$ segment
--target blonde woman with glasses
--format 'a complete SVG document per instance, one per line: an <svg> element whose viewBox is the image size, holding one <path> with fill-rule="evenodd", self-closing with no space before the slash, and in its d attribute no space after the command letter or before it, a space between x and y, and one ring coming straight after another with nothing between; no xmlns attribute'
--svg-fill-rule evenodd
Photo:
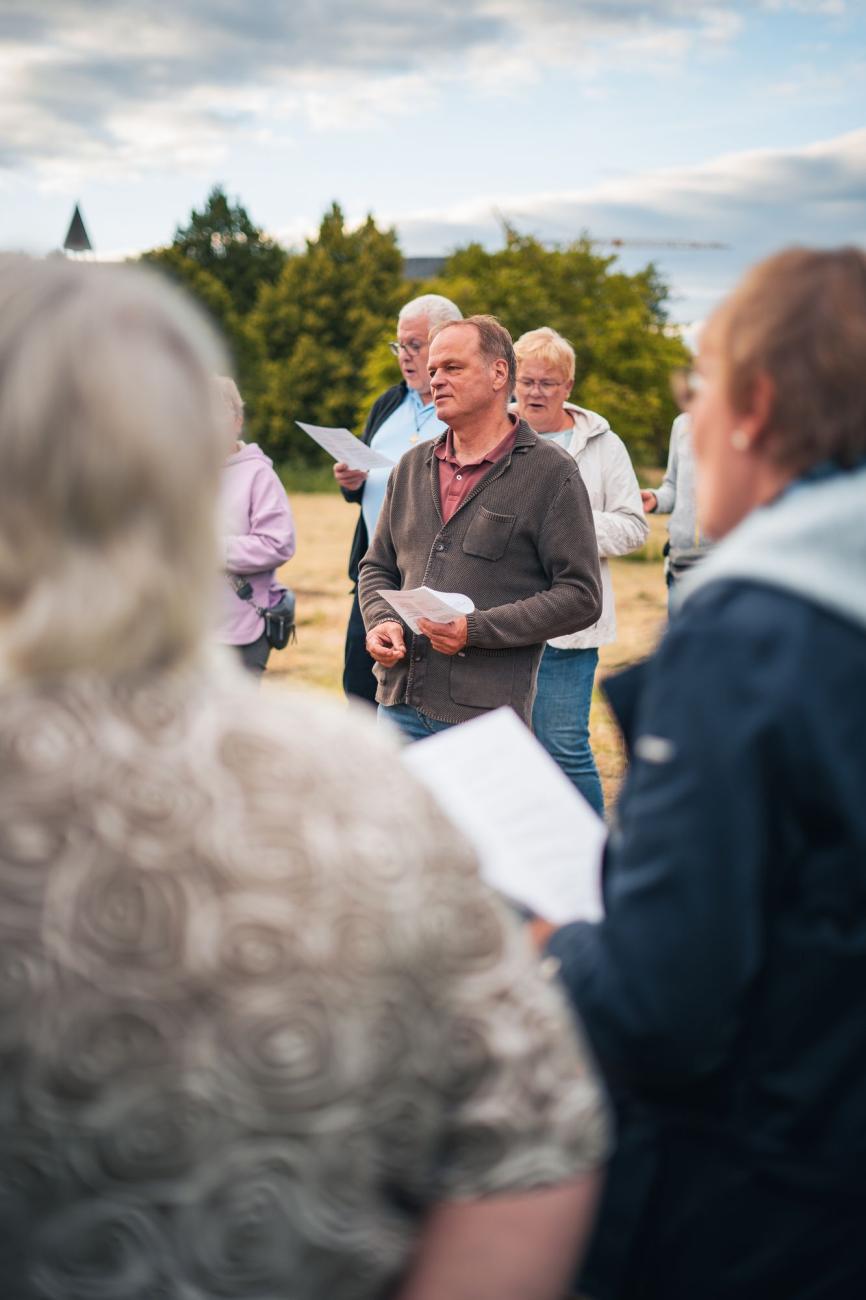
<svg viewBox="0 0 866 1300"><path fill-rule="evenodd" d="M601 415L568 401L575 379L575 353L568 341L551 328L543 327L524 334L514 345L517 358L516 410L544 440L562 447L577 463L590 498L600 558L603 606L601 616L590 628L555 638L547 643L539 669L532 724L537 737L578 790L601 816L605 812L602 788L590 742L590 711L599 647L616 639L616 625L609 557L625 555L643 545L648 534L638 485L626 447Z"/></svg>

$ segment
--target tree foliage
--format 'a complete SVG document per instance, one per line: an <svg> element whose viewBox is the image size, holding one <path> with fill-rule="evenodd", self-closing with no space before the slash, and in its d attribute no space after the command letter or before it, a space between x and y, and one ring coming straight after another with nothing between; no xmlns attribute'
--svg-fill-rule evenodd
<svg viewBox="0 0 866 1300"><path fill-rule="evenodd" d="M207 311L218 325L226 331L237 327L238 319L231 297L225 287L218 278L187 257L172 245L144 253L139 260L160 270L189 291Z"/></svg>
<svg viewBox="0 0 866 1300"><path fill-rule="evenodd" d="M262 284L273 283L279 275L287 256L285 250L253 223L244 207L237 202L232 203L220 185L212 188L202 212L193 211L187 225L176 229L171 248L199 267L208 272L224 285L238 315L243 317L252 310Z"/></svg>
<svg viewBox="0 0 866 1300"><path fill-rule="evenodd" d="M347 231L342 211L335 203L323 218L316 238L307 241L305 252L288 258L276 283L264 286L247 328L262 359L255 404L255 431L275 455L316 461L320 453L294 426L297 418L328 425L356 427L363 417L363 371L368 355L385 331L392 330L402 295L402 258L394 231L380 231L371 216L357 229Z"/></svg>
<svg viewBox="0 0 866 1300"><path fill-rule="evenodd" d="M679 337L666 326L667 289L652 265L633 275L616 270L614 257L597 255L586 238L551 250L533 238L506 231L506 247L493 253L474 243L450 256L442 276L424 286L425 290L443 293L457 302L466 315L486 311L498 316L514 336L546 324L569 339L576 352L576 379L573 400L603 414L627 444L634 459L642 463L664 462L671 423L677 411L669 390L670 370L687 362L688 354Z"/></svg>
<svg viewBox="0 0 866 1300"><path fill-rule="evenodd" d="M238 368L247 350L247 345L242 318L238 313L229 293L220 279L191 259L173 245L143 254L140 261L158 270L190 293L209 316L226 341Z"/></svg>
<svg viewBox="0 0 866 1300"><path fill-rule="evenodd" d="M685 347L666 321L667 288L652 265L633 275L617 269L616 258L597 254L586 238L554 249L507 229L505 247L492 254L475 242L451 254L441 276L424 284L405 281L395 231L379 229L371 216L359 228L348 230L340 206L334 204L302 251L289 254L257 230L244 209L216 187L201 214L194 211L171 245L143 256L192 292L222 329L234 354L240 386L247 402L249 432L275 459L318 464L324 455L295 427L295 419L360 429L372 399L400 377L387 346L400 305L420 292L440 292L453 299L466 315L484 311L496 314L516 337L526 330L549 324L571 341L577 354L574 400L603 414L623 438L637 463L663 463L675 408L669 389L670 370L688 361Z"/></svg>

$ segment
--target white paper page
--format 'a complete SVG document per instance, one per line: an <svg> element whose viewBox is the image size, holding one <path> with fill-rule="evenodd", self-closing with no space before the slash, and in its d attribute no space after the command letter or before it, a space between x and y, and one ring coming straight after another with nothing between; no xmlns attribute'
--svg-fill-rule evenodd
<svg viewBox="0 0 866 1300"><path fill-rule="evenodd" d="M381 590L376 593L388 601L399 615L409 626L414 633L419 634L418 619L426 619L438 623L449 623L458 615L467 615L475 609L472 599L460 593L441 592L425 587L415 589L395 591L391 590Z"/></svg>
<svg viewBox="0 0 866 1300"><path fill-rule="evenodd" d="M300 428L329 453L338 462L344 462L350 469L363 470L393 466L395 462L381 455L369 447L345 428L332 428L317 426L296 421Z"/></svg>
<svg viewBox="0 0 866 1300"><path fill-rule="evenodd" d="M479 853L482 877L500 893L559 926L574 920L599 920L603 914L601 887L601 859L607 831L602 821L510 708L502 708L405 747L401 754L406 765L427 786L450 818L464 831Z"/></svg>

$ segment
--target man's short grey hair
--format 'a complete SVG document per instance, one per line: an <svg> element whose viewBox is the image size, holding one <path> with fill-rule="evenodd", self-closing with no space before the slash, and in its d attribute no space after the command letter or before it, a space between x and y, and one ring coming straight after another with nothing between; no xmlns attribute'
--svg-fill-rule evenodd
<svg viewBox="0 0 866 1300"><path fill-rule="evenodd" d="M398 326L405 320L421 317L426 318L430 329L447 322L463 320L462 313L455 303L441 295L431 293L420 296L406 303L401 309L398 315Z"/></svg>

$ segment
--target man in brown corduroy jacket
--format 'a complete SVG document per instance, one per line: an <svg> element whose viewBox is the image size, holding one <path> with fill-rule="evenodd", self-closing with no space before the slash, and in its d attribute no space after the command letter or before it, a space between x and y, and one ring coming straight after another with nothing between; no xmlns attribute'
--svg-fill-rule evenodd
<svg viewBox="0 0 866 1300"><path fill-rule="evenodd" d="M375 535L360 567L360 604L368 634L366 646L376 662L378 705L413 739L503 705L510 705L529 725L538 664L546 640L594 624L602 609L597 544L589 499L574 460L560 448L540 440L528 425L506 411L516 372L511 336L494 317L477 316L433 330L429 356L432 393L438 417L450 426L441 438L408 451L392 471ZM412 635L379 592L421 587L460 592L472 598L476 610L447 624L420 623L424 635Z"/></svg>

